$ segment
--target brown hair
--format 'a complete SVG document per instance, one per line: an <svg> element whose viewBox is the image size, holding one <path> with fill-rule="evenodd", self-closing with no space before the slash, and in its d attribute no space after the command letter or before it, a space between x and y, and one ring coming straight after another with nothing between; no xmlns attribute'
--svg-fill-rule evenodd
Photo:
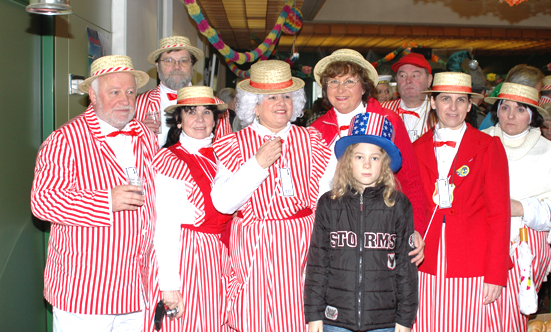
<svg viewBox="0 0 551 332"><path fill-rule="evenodd" d="M364 68L352 62L344 61L336 61L327 65L325 69L320 75L320 81L322 85L323 107L330 110L333 106L330 102L327 96L327 83L329 80L338 76L350 74L352 76L357 76L364 92L362 96L362 101L365 105L375 90L374 82L369 78L368 73Z"/></svg>
<svg viewBox="0 0 551 332"><path fill-rule="evenodd" d="M348 146L342 156L338 161L333 181L331 193L331 198L336 199L343 196L346 192L348 187L354 188L361 193L362 191L358 181L353 177L352 167L353 149L361 143L356 143ZM382 183L386 186L383 195L385 204L390 207L394 206L395 201L391 196L397 188L398 184L391 169L390 164L391 160L390 157L384 149L380 148L382 155L381 159L382 163L381 173L375 184L378 185Z"/></svg>

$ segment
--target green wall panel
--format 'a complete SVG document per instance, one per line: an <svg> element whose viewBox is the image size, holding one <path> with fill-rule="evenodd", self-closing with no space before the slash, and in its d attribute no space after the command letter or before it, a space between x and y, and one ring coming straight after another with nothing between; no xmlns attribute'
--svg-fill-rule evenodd
<svg viewBox="0 0 551 332"><path fill-rule="evenodd" d="M43 25L48 22L43 18L27 14L23 5L8 0L0 0L0 40L4 46L0 55L0 71L2 79L0 83L0 156L0 323L0 331L46 331L46 312L42 292L43 284L44 250L43 223L33 218L30 209L30 197L36 153L42 141L41 83L42 75L42 38L41 33Z"/></svg>

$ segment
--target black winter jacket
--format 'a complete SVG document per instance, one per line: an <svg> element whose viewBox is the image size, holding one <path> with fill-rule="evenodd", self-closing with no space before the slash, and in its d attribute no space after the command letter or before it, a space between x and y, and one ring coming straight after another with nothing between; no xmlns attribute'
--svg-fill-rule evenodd
<svg viewBox="0 0 551 332"><path fill-rule="evenodd" d="M305 286L305 316L307 322L321 320L326 324L342 327L354 331L363 331L392 327L397 323L406 327L411 327L416 316L418 304L418 278L417 269L408 254L414 247L414 224L411 204L403 193L396 191L392 195L396 202L393 207L386 206L383 198L384 184L377 187L367 187L362 196L351 189L343 196L335 200L330 198L330 192L323 195L318 202L313 232L311 240L307 264Z"/></svg>

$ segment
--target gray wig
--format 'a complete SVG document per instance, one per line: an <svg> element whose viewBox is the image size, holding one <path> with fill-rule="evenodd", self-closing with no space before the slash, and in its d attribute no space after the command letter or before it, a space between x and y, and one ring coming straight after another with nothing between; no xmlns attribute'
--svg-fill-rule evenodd
<svg viewBox="0 0 551 332"><path fill-rule="evenodd" d="M268 94L258 94L247 92L237 88L237 100L235 112L238 118L240 119L242 127L244 128L253 122L255 115L254 109L256 105L261 104ZM303 115L303 111L306 101L306 97L304 89L302 88L293 92L285 93L291 96L293 107L292 116L290 120L292 122Z"/></svg>

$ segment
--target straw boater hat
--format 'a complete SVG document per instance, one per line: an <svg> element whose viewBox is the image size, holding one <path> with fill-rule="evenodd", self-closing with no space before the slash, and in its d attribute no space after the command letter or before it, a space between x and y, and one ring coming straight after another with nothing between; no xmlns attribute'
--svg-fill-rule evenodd
<svg viewBox="0 0 551 332"><path fill-rule="evenodd" d="M433 83L432 90L426 90L421 93L430 93L437 92L444 93L467 94L471 95L472 97L483 98L484 96L480 94L472 92L471 76L467 74L463 73L453 72L441 72L435 74Z"/></svg>
<svg viewBox="0 0 551 332"><path fill-rule="evenodd" d="M389 84L392 79L392 76L390 75L380 75L379 77L378 84Z"/></svg>
<svg viewBox="0 0 551 332"><path fill-rule="evenodd" d="M539 95L538 90L527 85L505 82L502 86L500 91L497 97L487 97L483 100L488 103L493 104L498 100L506 100L518 102L522 103L527 104L537 109L540 114L547 114L546 110L538 106Z"/></svg>
<svg viewBox="0 0 551 332"><path fill-rule="evenodd" d="M159 41L159 48L153 52L148 56L147 60L150 64L154 64L157 59L159 55L165 52L176 50L186 50L190 52L198 60L203 59L204 55L203 51L198 48L191 45L190 41L187 37L179 36L171 36L163 38Z"/></svg>
<svg viewBox="0 0 551 332"><path fill-rule="evenodd" d="M358 52L354 50L350 49L340 49L335 51L330 55L325 57L319 61L316 65L314 69L314 76L317 83L321 85L320 78L326 67L331 63L341 61L354 63L365 69L369 78L373 83L375 85L377 85L379 81L378 74L375 68Z"/></svg>
<svg viewBox="0 0 551 332"><path fill-rule="evenodd" d="M207 86L189 86L179 89L177 93L177 104L167 107L165 110L166 113L170 113L174 112L176 108L184 106L194 106L217 105L217 110L224 111L228 109L228 105L221 100L215 97L214 98L213 89Z"/></svg>
<svg viewBox="0 0 551 332"><path fill-rule="evenodd" d="M551 75L547 76L545 76L542 81L543 86L541 90L542 91L551 91Z"/></svg>
<svg viewBox="0 0 551 332"><path fill-rule="evenodd" d="M123 55L110 55L108 56L104 56L97 59L92 62L90 72L91 76L84 81L79 86L79 90L84 93L88 93L88 90L91 85L92 81L101 76L114 73L126 72L135 76L137 80L137 88L144 86L149 80L149 75L142 71L134 70L131 58Z"/></svg>
<svg viewBox="0 0 551 332"><path fill-rule="evenodd" d="M305 85L304 81L291 75L291 69L289 64L283 61L277 60L267 60L258 62L252 65L250 71L250 79L243 80L236 86L240 89L246 92L257 94L274 94L292 92L300 89Z"/></svg>

